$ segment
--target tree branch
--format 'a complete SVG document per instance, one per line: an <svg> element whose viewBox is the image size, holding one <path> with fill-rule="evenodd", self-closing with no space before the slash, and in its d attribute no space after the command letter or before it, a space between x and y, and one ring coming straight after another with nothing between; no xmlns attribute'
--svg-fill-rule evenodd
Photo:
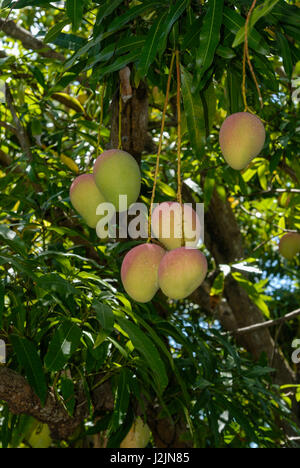
<svg viewBox="0 0 300 468"><path fill-rule="evenodd" d="M53 438L59 440L66 439L71 436L80 424L81 424L86 412L84 401L77 401L77 406L74 417L70 417L62 405L57 401L52 393L49 392L45 406L42 405L39 399L33 391L26 379L14 371L5 367L0 367L0 399L6 402L10 410L13 414L27 414L32 416L44 424L48 424Z"/></svg>
<svg viewBox="0 0 300 468"><path fill-rule="evenodd" d="M300 309L296 309L296 310L290 313L289 313L282 317L264 322L255 324L248 327L241 328L234 330L231 331L230 334L239 335L243 335L249 333L255 332L259 330L272 327L290 320L292 320L300 315ZM229 332L225 333L223 334L229 334L227 333Z"/></svg>
<svg viewBox="0 0 300 468"><path fill-rule="evenodd" d="M41 41L32 36L28 31L23 28L19 26L12 20L6 21L0 18L0 30L3 30L7 36L17 40L20 40L24 48L37 51L40 55L46 58L57 60L61 62L65 62L65 56L55 51Z"/></svg>
<svg viewBox="0 0 300 468"><path fill-rule="evenodd" d="M30 142L27 134L17 115L17 113L14 106L12 95L10 91L10 89L8 85L6 85L6 102L9 109L11 113L15 126L15 133L19 141L21 147L24 152L29 159L32 160L32 155Z"/></svg>

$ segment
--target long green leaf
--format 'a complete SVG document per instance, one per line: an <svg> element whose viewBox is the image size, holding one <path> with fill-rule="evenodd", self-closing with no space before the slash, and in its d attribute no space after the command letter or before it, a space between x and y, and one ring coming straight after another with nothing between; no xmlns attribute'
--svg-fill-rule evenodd
<svg viewBox="0 0 300 468"><path fill-rule="evenodd" d="M192 85L193 79L191 75L183 66L181 70L182 82L182 92L185 114L186 114L187 124L191 145L194 151L199 154L202 154L204 149L206 138L206 131L204 118L203 106L201 98L199 94L193 95L192 90Z"/></svg>
<svg viewBox="0 0 300 468"><path fill-rule="evenodd" d="M240 29L244 26L245 20L239 13L232 9L225 6L223 13L223 22L227 29L236 35ZM258 53L266 55L270 52L268 45L262 36L253 27L249 33L249 46Z"/></svg>
<svg viewBox="0 0 300 468"><path fill-rule="evenodd" d="M142 78L147 74L149 67L154 60L158 49L160 44L161 38L165 31L165 20L167 16L167 13L162 14L152 26L147 37L146 41L141 53L141 59L138 66L138 70Z"/></svg>
<svg viewBox="0 0 300 468"><path fill-rule="evenodd" d="M152 8L154 12L156 8L161 7L166 7L165 1L161 0L144 0L142 4L133 7L128 9L124 14L119 17L115 18L108 27L107 32L110 32L118 30L125 26L128 22L145 13Z"/></svg>
<svg viewBox="0 0 300 468"><path fill-rule="evenodd" d="M50 43L54 41L61 32L66 25L69 24L69 20L67 19L57 23L49 30L44 39L44 43Z"/></svg>
<svg viewBox="0 0 300 468"><path fill-rule="evenodd" d="M66 10L67 14L71 20L74 32L78 29L83 17L83 15L85 0L66 0Z"/></svg>
<svg viewBox="0 0 300 468"><path fill-rule="evenodd" d="M164 390L168 383L168 379L166 371L165 366L154 344L144 332L140 330L140 328L128 320L118 317L117 320L122 329L129 337L133 345L136 349L144 358L152 371L154 375L154 378L157 383L161 392Z"/></svg>
<svg viewBox="0 0 300 468"><path fill-rule="evenodd" d="M19 364L24 368L28 381L43 404L45 403L47 395L47 388L46 381L41 360L37 352L36 347L34 343L23 337L16 335L12 335L10 337L14 350L16 353Z"/></svg>
<svg viewBox="0 0 300 468"><path fill-rule="evenodd" d="M197 85L199 84L206 71L212 64L216 49L220 40L220 31L222 23L223 11L223 0L211 0L208 5L209 5L208 10L205 16L200 32L200 41L196 56L196 69Z"/></svg>
<svg viewBox="0 0 300 468"><path fill-rule="evenodd" d="M293 72L293 61L290 46L289 48L289 43L285 36L278 31L277 30L276 34L278 46L280 52L280 56L282 57L284 69L288 77L291 77Z"/></svg>
<svg viewBox="0 0 300 468"><path fill-rule="evenodd" d="M93 307L95 310L97 319L101 325L104 331L108 332L109 333L113 330L114 322L114 315L112 309L107 305L100 302L96 300L95 299L93 303Z"/></svg>
<svg viewBox="0 0 300 468"><path fill-rule="evenodd" d="M159 44L159 48L158 49L161 55L162 55L165 50L168 36L174 24L182 14L186 8L187 6L188 0L178 0L175 5L171 8L167 16L163 30L163 36ZM176 45L176 35L175 33L175 38L173 38L174 46L175 49ZM174 27L173 30L174 32ZM177 35L178 37L178 32Z"/></svg>
<svg viewBox="0 0 300 468"><path fill-rule="evenodd" d="M124 0L106 0L106 2L99 8L96 20L96 25L99 26L105 18L111 14L123 1Z"/></svg>
<svg viewBox="0 0 300 468"><path fill-rule="evenodd" d="M49 346L48 351L45 357L45 364L48 370L53 371L57 371L62 370L65 365L71 357L76 350L79 344L81 336L81 331L79 327L75 324L69 321L64 321L59 327L55 333L51 341Z"/></svg>
<svg viewBox="0 0 300 468"><path fill-rule="evenodd" d="M268 14L274 7L278 2L280 0L266 0L263 5L260 5L255 8L251 16L251 18L249 24L249 32L250 32L259 19ZM235 47L244 42L245 38L245 26L243 26L237 33L235 39L233 43L233 47Z"/></svg>

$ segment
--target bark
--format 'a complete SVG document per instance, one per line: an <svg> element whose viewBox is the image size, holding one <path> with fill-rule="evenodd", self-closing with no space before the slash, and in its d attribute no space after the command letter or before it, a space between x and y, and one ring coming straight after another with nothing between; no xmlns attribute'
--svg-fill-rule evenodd
<svg viewBox="0 0 300 468"><path fill-rule="evenodd" d="M32 416L43 423L48 424L53 438L56 439L66 439L71 436L74 432L82 423L83 418L86 416L86 406L84 400L78 400L74 417L70 417L64 408L56 399L52 393L49 392L45 406L42 405L39 399L33 391L26 379L14 371L7 368L0 368L0 400L6 401L10 410L14 414L27 414ZM76 396L79 398L80 393Z"/></svg>
<svg viewBox="0 0 300 468"><path fill-rule="evenodd" d="M0 31L2 30L6 35L12 38L21 41L24 48L37 51L40 55L46 58L53 59L61 62L65 62L65 56L55 51L41 41L32 36L28 31L23 28L19 26L12 20L7 21L0 18Z"/></svg>
<svg viewBox="0 0 300 468"><path fill-rule="evenodd" d="M122 101L121 126L122 126L121 137L122 149L128 152L140 163L142 154L148 141L147 131L148 129L148 100L147 87L145 83L141 82L138 88L134 88L132 91L132 98L126 100L126 102ZM112 108L111 139L111 148L119 148L119 94L118 92L113 101Z"/></svg>

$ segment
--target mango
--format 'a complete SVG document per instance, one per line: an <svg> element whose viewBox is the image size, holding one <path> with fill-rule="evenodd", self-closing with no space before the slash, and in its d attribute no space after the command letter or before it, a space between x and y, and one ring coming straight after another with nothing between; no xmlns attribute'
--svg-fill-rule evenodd
<svg viewBox="0 0 300 468"><path fill-rule="evenodd" d="M266 136L264 126L261 120L256 116L247 112L240 112L231 115L225 120L220 129L219 140L222 153L227 163L235 170L243 170L250 162L254 158L260 153L264 145Z"/></svg>
<svg viewBox="0 0 300 468"><path fill-rule="evenodd" d="M282 256L288 260L292 260L300 251L300 233L286 233L280 240L279 247L279 251Z"/></svg>
<svg viewBox="0 0 300 468"><path fill-rule="evenodd" d="M189 297L203 282L206 276L208 267L206 258L203 253L196 249L188 249L184 247L180 247L167 253L162 259L159 267L158 276L158 280L159 286L164 294L171 299L177 300Z"/></svg>
<svg viewBox="0 0 300 468"><path fill-rule="evenodd" d="M137 417L130 429L128 433L121 443L119 448L145 448L148 444L151 436L151 432L149 426L145 423L143 421L141 417Z"/></svg>
<svg viewBox="0 0 300 468"><path fill-rule="evenodd" d="M153 236L159 240L168 250L172 250L182 246L182 239L183 235L182 230L182 213L183 213L184 223L184 245L191 248L197 247L200 237L200 220L196 212L188 205L183 205L183 212L181 205L177 202L165 202L160 204L153 210L151 223Z"/></svg>
<svg viewBox="0 0 300 468"><path fill-rule="evenodd" d="M126 255L123 261L121 269L121 277L124 288L131 298L138 302L143 303L151 301L159 288L158 283L158 269L162 258L164 257L165 253L164 249L157 245L148 243L139 245L130 250Z"/></svg>
<svg viewBox="0 0 300 468"><path fill-rule="evenodd" d="M70 199L72 204L74 208L82 217L88 226L94 229L101 218L101 216L97 215L96 212L98 205L106 202L105 198L96 186L94 178L92 174L83 174L75 179L71 186L70 191Z"/></svg>
<svg viewBox="0 0 300 468"><path fill-rule="evenodd" d="M140 192L141 184L141 175L139 167L135 159L128 153L121 150L113 149L103 152L97 159L94 166L93 173L96 184L100 191L108 202L112 203L117 211L126 211L131 205L137 201ZM127 196L127 202L122 206L119 201L119 195Z"/></svg>

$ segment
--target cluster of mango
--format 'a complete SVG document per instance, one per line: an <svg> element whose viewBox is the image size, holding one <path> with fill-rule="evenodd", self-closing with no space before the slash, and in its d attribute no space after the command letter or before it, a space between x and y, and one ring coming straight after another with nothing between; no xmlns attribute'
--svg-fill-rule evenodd
<svg viewBox="0 0 300 468"><path fill-rule="evenodd" d="M186 205L183 210L179 203L171 202L159 204L153 212L151 225L154 235L169 252L159 245L149 242L136 246L127 253L122 264L121 277L125 289L132 298L141 303L149 302L154 296L160 287L167 296L173 299L183 299L192 293L203 281L207 272L207 263L203 254L194 248L186 248L182 239L182 229L189 241L189 247L196 247L200 237L200 219L194 210ZM135 203L139 196L141 184L141 176L139 167L135 160L129 153L119 150L107 150L96 159L92 174L84 174L75 179L70 189L70 198L73 206L91 228L96 228L102 214L97 214L97 209L101 203L109 202L114 206L117 212L122 209L119 205L120 195L127 196L127 207ZM169 234L164 236L165 231Z"/></svg>

